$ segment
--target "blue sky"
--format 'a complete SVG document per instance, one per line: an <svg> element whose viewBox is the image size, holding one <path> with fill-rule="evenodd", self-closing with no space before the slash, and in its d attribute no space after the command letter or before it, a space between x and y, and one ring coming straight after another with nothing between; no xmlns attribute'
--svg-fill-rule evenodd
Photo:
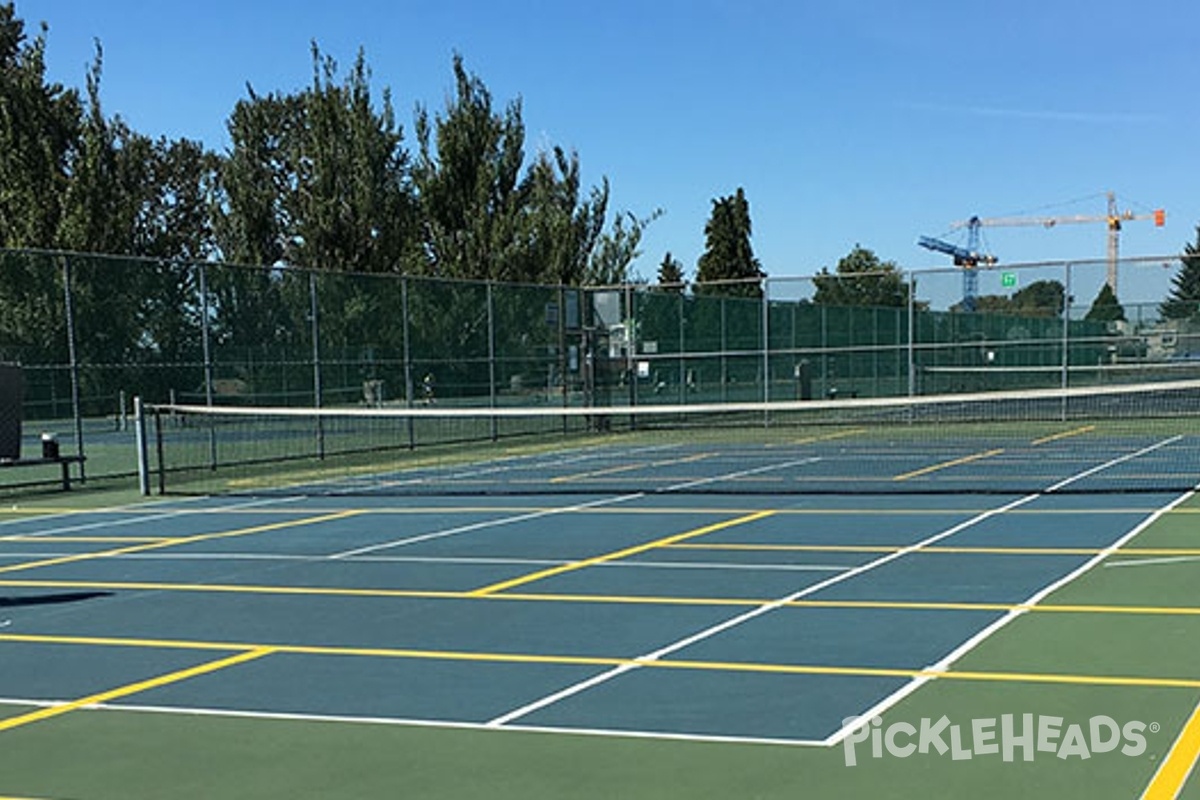
<svg viewBox="0 0 1200 800"><path fill-rule="evenodd" d="M1141 5L1102 0L1011 0L990 3L864 0L609 0L603 4L540 0L343 0L339 2L119 0L17 0L17 13L28 23L50 23L48 62L52 80L81 87L96 37L104 46L103 102L143 134L194 138L219 151L226 146L224 121L249 82L258 92L301 89L311 77L310 41L346 65L364 47L377 91L388 86L408 136L415 103L439 110L452 87L451 56L457 50L491 90L497 105L521 97L530 150L553 143L578 150L588 183L609 177L612 211L666 212L648 229L636 271L650 278L667 250L693 274L712 200L744 187L751 205L756 253L771 276L811 274L861 244L905 268L943 266L943 258L916 247L917 236L946 234L951 222L971 216L1102 214L1109 188L1134 212L1166 207L1168 226L1129 222L1122 234L1123 255L1159 255L1176 252L1195 238L1200 194L1190 185L1200 166L1195 134L1200 112L1193 98L1200 71L1190 37L1200 26L1200 6L1192 0L1163 0ZM1103 224L1057 227L988 229L985 244L1004 262L1104 257ZM1126 302L1160 297L1169 274L1159 270L1123 274L1121 296Z"/></svg>

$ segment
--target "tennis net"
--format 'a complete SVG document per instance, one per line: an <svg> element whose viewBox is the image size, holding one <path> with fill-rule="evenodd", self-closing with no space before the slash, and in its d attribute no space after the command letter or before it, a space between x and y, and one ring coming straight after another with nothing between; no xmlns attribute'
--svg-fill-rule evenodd
<svg viewBox="0 0 1200 800"><path fill-rule="evenodd" d="M146 443L142 469L144 484L163 493L420 494L687 493L984 493L1186 491L1200 483L1200 380L1122 386L910 397L757 403L586 408L263 408L147 405L139 421Z"/></svg>

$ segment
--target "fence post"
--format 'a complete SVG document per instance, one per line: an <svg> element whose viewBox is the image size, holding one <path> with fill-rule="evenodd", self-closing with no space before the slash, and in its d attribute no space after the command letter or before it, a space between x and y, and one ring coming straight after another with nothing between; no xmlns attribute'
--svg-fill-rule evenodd
<svg viewBox="0 0 1200 800"><path fill-rule="evenodd" d="M726 297L722 294L719 299L720 315L720 372L721 392L720 397L722 401L727 401L728 382L727 351L726 306Z"/></svg>
<svg viewBox="0 0 1200 800"><path fill-rule="evenodd" d="M80 386L79 365L77 349L77 333L75 323L75 313L72 289L72 273L68 257L64 254L61 258L61 266L64 291L64 306L66 321L70 367L72 407L76 440L77 452L80 457L85 456L85 449L82 414L80 398ZM79 465L81 482L86 482L85 460L80 460Z"/></svg>
<svg viewBox="0 0 1200 800"><path fill-rule="evenodd" d="M201 318L202 348L206 407L214 406L214 368L211 352L210 315L209 296L207 282L207 271L206 267L203 263L199 265L199 283ZM210 467L215 470L217 463L217 452L216 431L214 426L209 424L209 443Z"/></svg>
<svg viewBox="0 0 1200 800"><path fill-rule="evenodd" d="M763 384L762 397L763 403L770 402L770 368L769 345L769 278L765 277L762 279L761 320Z"/></svg>
<svg viewBox="0 0 1200 800"><path fill-rule="evenodd" d="M559 311L558 316L558 340L559 378L561 386L561 403L564 408L569 405L569 389L567 343L567 294L566 287L560 284L557 289L557 299ZM567 430L567 417L563 416L564 434Z"/></svg>
<svg viewBox="0 0 1200 800"><path fill-rule="evenodd" d="M1067 398L1066 391L1069 386L1069 354L1070 338L1069 331L1072 284L1072 265L1067 261L1064 265L1064 291L1062 303L1061 362L1061 387L1063 391L1061 407L1061 417L1064 422L1067 416Z"/></svg>
<svg viewBox="0 0 1200 800"><path fill-rule="evenodd" d="M908 275L907 320L908 337L907 348L907 392L909 397L915 396L916 392L915 335L916 328L915 319L915 273L910 271Z"/></svg>
<svg viewBox="0 0 1200 800"><path fill-rule="evenodd" d="M488 280L485 284L488 339L489 406L494 409L497 403L496 368L496 348L494 298L494 286L492 281ZM493 415L490 419L490 436L494 442L498 437L498 419Z"/></svg>
<svg viewBox="0 0 1200 800"><path fill-rule="evenodd" d="M679 403L684 404L688 402L687 393L688 388L687 373L687 360L685 340L685 301L684 290L681 286L676 295L678 314L678 337L679 371L678 379L679 387Z"/></svg>
<svg viewBox="0 0 1200 800"><path fill-rule="evenodd" d="M322 405L322 378L320 352L319 302L318 298L316 274L315 270L308 270L309 281L313 374L313 392L314 406L319 409ZM318 414L316 418L316 437L317 457L323 460L325 453L324 430L323 418Z"/></svg>
<svg viewBox="0 0 1200 800"><path fill-rule="evenodd" d="M409 279L404 274L401 278L402 325L405 396L405 407L409 409L413 408L413 392L414 388L412 370L410 336L411 330L409 304ZM415 447L415 431L413 419L410 415L407 419L407 432L410 450Z"/></svg>

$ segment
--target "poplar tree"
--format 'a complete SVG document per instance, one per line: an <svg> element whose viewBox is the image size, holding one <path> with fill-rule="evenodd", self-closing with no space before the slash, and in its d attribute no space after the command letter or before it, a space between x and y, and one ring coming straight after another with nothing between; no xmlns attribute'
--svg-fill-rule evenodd
<svg viewBox="0 0 1200 800"><path fill-rule="evenodd" d="M743 189L739 187L735 194L713 200L711 216L705 226L706 248L698 261L696 293L748 297L762 297L761 279L767 277L754 253L751 243L752 228L749 205Z"/></svg>

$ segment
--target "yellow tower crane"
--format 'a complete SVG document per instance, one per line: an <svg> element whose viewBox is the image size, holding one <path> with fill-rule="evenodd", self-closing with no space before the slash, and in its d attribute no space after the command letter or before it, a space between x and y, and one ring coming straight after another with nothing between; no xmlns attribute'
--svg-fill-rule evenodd
<svg viewBox="0 0 1200 800"><path fill-rule="evenodd" d="M1115 296L1118 283L1119 235L1123 222L1152 219L1158 228L1165 224L1165 211L1161 209L1141 214L1126 210L1119 210L1115 194L1110 191L1107 195L1107 215L1083 215L1040 217L1020 217L974 218L952 224L953 231L965 228L976 230L981 227L1038 226L1049 228L1064 224L1078 224L1104 222L1108 229L1107 252L1107 282Z"/></svg>

